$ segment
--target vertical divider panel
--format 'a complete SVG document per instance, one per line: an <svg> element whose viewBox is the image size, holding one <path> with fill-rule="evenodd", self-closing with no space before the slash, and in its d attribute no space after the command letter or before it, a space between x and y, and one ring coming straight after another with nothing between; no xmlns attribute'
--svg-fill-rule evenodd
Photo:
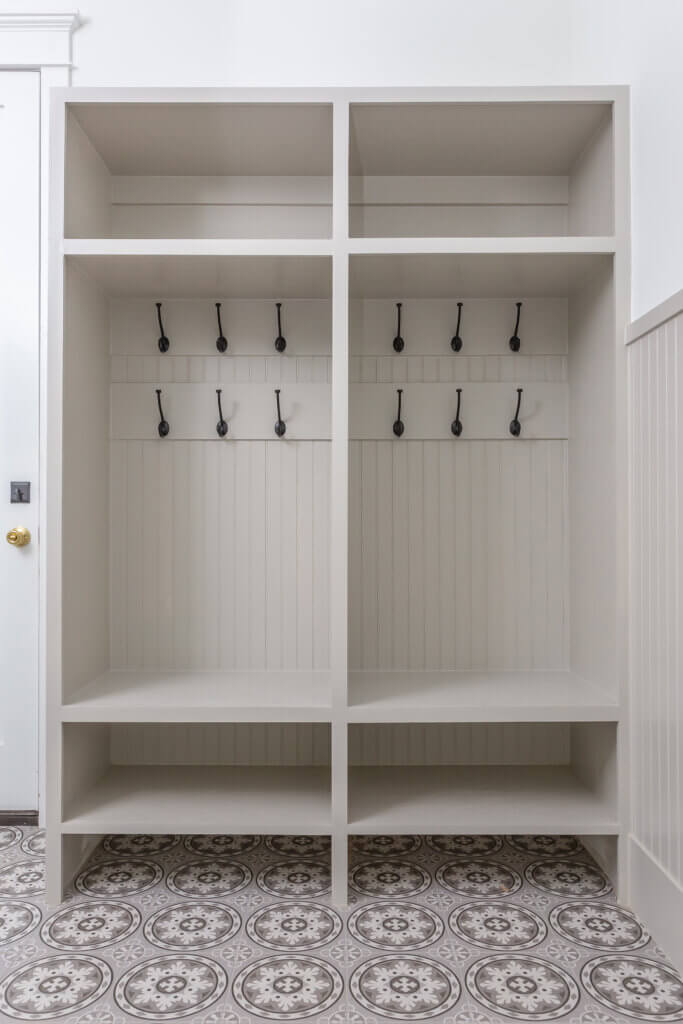
<svg viewBox="0 0 683 1024"><path fill-rule="evenodd" d="M337 905L346 906L347 897L348 747L347 725L348 679L348 404L349 363L348 358L348 242L349 104L345 101L335 101L333 109L333 270L332 293L332 399L330 577L330 621L332 708L331 798L332 802L332 897Z"/></svg>

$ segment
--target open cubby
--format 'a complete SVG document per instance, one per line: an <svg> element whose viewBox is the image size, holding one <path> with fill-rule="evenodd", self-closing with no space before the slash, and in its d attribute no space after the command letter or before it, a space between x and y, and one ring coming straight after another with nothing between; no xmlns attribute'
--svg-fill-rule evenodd
<svg viewBox="0 0 683 1024"><path fill-rule="evenodd" d="M83 720L140 714L182 721L200 715L314 720L329 717L330 329L329 260L214 257L185 276L188 258L152 256L137 258L68 257L65 272L63 471L64 475L63 626L65 637L79 635L79 643L65 643L62 676L64 714ZM275 350L276 300L282 302L281 323L288 347L282 355ZM218 352L215 298L220 298L227 352ZM163 330L171 346L161 354L155 300L162 300ZM280 390L285 437L275 436L276 388ZM223 438L217 434L219 388L228 432ZM160 438L157 388L169 432Z"/></svg>
<svg viewBox="0 0 683 1024"><path fill-rule="evenodd" d="M349 232L352 237L427 237L611 235L614 229L612 104L604 102L453 102L386 103L360 102L350 104Z"/></svg>
<svg viewBox="0 0 683 1024"><path fill-rule="evenodd" d="M616 726L612 723L537 723L510 724L354 724L349 727L349 829L353 834L391 834L414 833L463 834L511 833L515 834L564 833L584 835L608 835L618 832Z"/></svg>
<svg viewBox="0 0 683 1024"><path fill-rule="evenodd" d="M331 236L332 117L330 104L300 103L111 103L71 103L66 126L65 232L67 237L132 238L307 238L323 238Z"/></svg>
<svg viewBox="0 0 683 1024"><path fill-rule="evenodd" d="M263 833L266 823L275 833L330 834L331 821L330 798L330 725L321 724L231 724L219 723L75 724L64 724L64 785L61 827L64 834L75 835L107 832L130 833L221 833L227 821L234 833Z"/></svg>
<svg viewBox="0 0 683 1024"><path fill-rule="evenodd" d="M625 90L609 89L268 90L53 90L49 351L47 363L46 602L48 896L56 903L87 849L82 837L112 832L330 833L333 901L347 902L348 834L532 831L592 836L615 878L625 834L623 748L625 526L622 334L628 303L628 116ZM400 388L402 431L394 432Z"/></svg>
<svg viewBox="0 0 683 1024"><path fill-rule="evenodd" d="M355 720L402 720L428 708L438 718L485 720L537 718L614 720L618 702L616 611L617 540L613 529L616 515L615 348L612 340L613 268L611 256L389 255L352 255L350 276L349 625L350 706ZM509 349L520 301L519 352ZM403 350L394 352L399 300ZM519 437L510 434L520 387ZM403 434L394 434L400 388ZM453 352L460 303L460 348ZM453 435L460 389L460 434Z"/></svg>

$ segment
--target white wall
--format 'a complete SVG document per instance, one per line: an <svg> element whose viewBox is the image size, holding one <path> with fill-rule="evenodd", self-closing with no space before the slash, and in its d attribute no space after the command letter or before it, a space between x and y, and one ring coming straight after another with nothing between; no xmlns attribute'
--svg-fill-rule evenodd
<svg viewBox="0 0 683 1024"><path fill-rule="evenodd" d="M680 288L683 275L683 233L671 227L683 220L683 195L676 170L683 158L683 77L679 50L683 27L682 0L477 0L280 0L104 0L80 0L82 24L75 35L73 85L290 85L631 84L633 105L633 317L638 316ZM15 0L3 5L13 10L64 9L69 0L48 4Z"/></svg>

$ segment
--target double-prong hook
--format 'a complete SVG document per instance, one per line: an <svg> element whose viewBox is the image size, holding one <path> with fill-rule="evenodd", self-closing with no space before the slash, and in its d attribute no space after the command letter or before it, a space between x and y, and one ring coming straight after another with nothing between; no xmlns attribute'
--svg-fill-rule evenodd
<svg viewBox="0 0 683 1024"><path fill-rule="evenodd" d="M405 344L404 340L401 335L401 315L402 305L401 301L396 303L397 313L397 322L396 335L393 340L393 348L395 352L399 353L403 351Z"/></svg>
<svg viewBox="0 0 683 1024"><path fill-rule="evenodd" d="M460 417L461 400L462 388L457 388L457 405L455 418L452 422L451 427L452 434L457 437L461 437L463 426Z"/></svg>
<svg viewBox="0 0 683 1024"><path fill-rule="evenodd" d="M451 340L451 348L456 353L461 351L463 344L462 339L460 336L460 332L461 318L463 303L459 301L457 304L458 312L455 336L454 334Z"/></svg>
<svg viewBox="0 0 683 1024"><path fill-rule="evenodd" d="M515 327L512 335L509 340L509 347L513 352L517 352L520 350L521 342L518 332L519 330L522 301L516 303L516 308L517 310Z"/></svg>
<svg viewBox="0 0 683 1024"><path fill-rule="evenodd" d="M402 437L405 428L401 418L402 400L403 389L397 389L398 403L397 418L393 425L393 432L396 437Z"/></svg>
<svg viewBox="0 0 683 1024"><path fill-rule="evenodd" d="M282 335L281 318L281 309L282 303L277 301L276 305L277 315L277 326L278 334L275 340L274 345L277 352L281 353L285 351L286 347L286 338Z"/></svg>
<svg viewBox="0 0 683 1024"><path fill-rule="evenodd" d="M219 415L219 419L216 425L216 431L219 437L225 437L228 432L228 424L225 420L223 415L221 399L222 389L216 389L218 407Z"/></svg>
<svg viewBox="0 0 683 1024"><path fill-rule="evenodd" d="M216 343L217 350L221 353L225 353L228 347L228 340L224 335L221 320L221 302L215 302L219 333Z"/></svg>
<svg viewBox="0 0 683 1024"><path fill-rule="evenodd" d="M521 397L523 392L523 388L517 388L517 404L514 418L510 423L509 428L510 434L515 437L519 437L521 433L521 425L519 420L519 416L521 404Z"/></svg>
<svg viewBox="0 0 683 1024"><path fill-rule="evenodd" d="M274 426L275 433L279 438L283 437L286 431L286 425L281 416L280 403L280 389L275 389L277 412L277 420Z"/></svg>
<svg viewBox="0 0 683 1024"><path fill-rule="evenodd" d="M165 353L169 350L170 342L165 333L162 321L161 312L162 303L157 301L156 305L158 322L160 332L160 336L158 340L158 347L161 353Z"/></svg>
<svg viewBox="0 0 683 1024"><path fill-rule="evenodd" d="M161 396L162 392L161 389L156 389L157 402L160 419L158 426L158 435L163 438L169 434L170 429L169 424L164 417L161 402Z"/></svg>

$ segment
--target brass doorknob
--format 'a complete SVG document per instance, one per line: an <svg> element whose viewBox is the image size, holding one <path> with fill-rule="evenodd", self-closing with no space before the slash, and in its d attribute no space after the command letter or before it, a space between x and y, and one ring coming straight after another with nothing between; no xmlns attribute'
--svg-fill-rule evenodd
<svg viewBox="0 0 683 1024"><path fill-rule="evenodd" d="M7 533L6 538L8 543L14 546L21 547L27 545L31 539L30 531L25 527L16 527Z"/></svg>

